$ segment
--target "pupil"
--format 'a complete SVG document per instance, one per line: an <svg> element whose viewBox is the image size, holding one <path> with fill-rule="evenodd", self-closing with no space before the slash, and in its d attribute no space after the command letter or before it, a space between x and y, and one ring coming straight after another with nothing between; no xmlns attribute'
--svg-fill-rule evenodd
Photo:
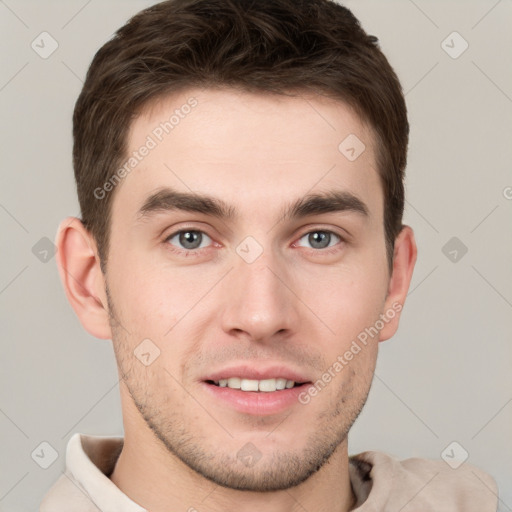
<svg viewBox="0 0 512 512"><path fill-rule="evenodd" d="M325 232L316 232L309 235L309 241L312 246L316 248L324 248L328 246L330 241L330 234Z"/></svg>
<svg viewBox="0 0 512 512"><path fill-rule="evenodd" d="M185 232L180 235L180 242L185 248L192 249L199 247L200 243L201 239L200 241L199 233L195 232ZM199 244L197 244L198 239L199 240Z"/></svg>

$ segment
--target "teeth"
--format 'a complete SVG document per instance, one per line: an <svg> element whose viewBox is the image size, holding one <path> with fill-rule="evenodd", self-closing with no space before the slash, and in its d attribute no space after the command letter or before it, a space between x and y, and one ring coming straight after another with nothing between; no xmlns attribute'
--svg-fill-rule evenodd
<svg viewBox="0 0 512 512"><path fill-rule="evenodd" d="M273 392L279 390L290 389L294 387L295 383L294 381L283 378L274 378L261 380L243 379L236 377L232 377L227 379L221 379L214 383L220 387L227 387L233 389L239 389L243 391L248 391Z"/></svg>
<svg viewBox="0 0 512 512"><path fill-rule="evenodd" d="M281 390L285 389L287 380L283 378L280 378L276 379L276 388L277 390Z"/></svg>
<svg viewBox="0 0 512 512"><path fill-rule="evenodd" d="M240 389L241 387L241 379L239 378L234 377L227 379L227 387L234 389Z"/></svg>
<svg viewBox="0 0 512 512"><path fill-rule="evenodd" d="M259 386L258 384L259 391L266 392L272 392L276 391L277 388L276 383L276 379L265 379L267 380L263 380L259 381Z"/></svg>
<svg viewBox="0 0 512 512"><path fill-rule="evenodd" d="M241 390L244 391L258 391L258 384L259 384L257 380L243 379L241 381Z"/></svg>

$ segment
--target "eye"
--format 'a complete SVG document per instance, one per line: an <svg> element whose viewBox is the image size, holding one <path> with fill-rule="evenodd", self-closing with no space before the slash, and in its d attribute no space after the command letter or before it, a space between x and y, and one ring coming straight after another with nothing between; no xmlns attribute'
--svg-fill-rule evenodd
<svg viewBox="0 0 512 512"><path fill-rule="evenodd" d="M323 230L316 230L305 234L299 240L298 246L300 244L300 240L306 239L313 249L325 249L334 245L339 242L344 240L340 236L335 233L331 231ZM330 243L334 241L334 243Z"/></svg>
<svg viewBox="0 0 512 512"><path fill-rule="evenodd" d="M182 230L168 236L165 241L177 247L178 251L182 249L182 252L191 251L203 248L208 245L208 241L211 242L211 238L204 232L197 230ZM204 245L203 242L207 242Z"/></svg>

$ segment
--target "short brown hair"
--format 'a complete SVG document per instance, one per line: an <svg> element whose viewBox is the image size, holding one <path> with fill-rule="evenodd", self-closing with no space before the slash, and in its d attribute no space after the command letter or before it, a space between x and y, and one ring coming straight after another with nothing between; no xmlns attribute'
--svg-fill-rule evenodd
<svg viewBox="0 0 512 512"><path fill-rule="evenodd" d="M293 91L315 92L345 102L373 129L377 143L376 158L384 195L384 225L389 269L392 269L394 242L401 229L404 204L404 180L409 130L405 100L396 74L379 48L377 38L366 33L348 9L330 0L168 0L145 9L128 21L95 55L74 110L73 125L73 161L83 225L92 233L97 244L102 270L106 269L113 192L98 200L95 191L112 177L125 158L128 132L132 121L149 103L171 93L194 87L234 87L244 91L289 94Z"/></svg>

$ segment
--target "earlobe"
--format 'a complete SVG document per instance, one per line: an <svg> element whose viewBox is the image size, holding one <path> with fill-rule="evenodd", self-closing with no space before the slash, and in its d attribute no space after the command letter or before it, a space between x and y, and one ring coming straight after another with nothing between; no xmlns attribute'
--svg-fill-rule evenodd
<svg viewBox="0 0 512 512"><path fill-rule="evenodd" d="M108 308L106 300L103 274L101 272L99 258L96 253L96 245L94 239L78 218L68 217L60 223L56 238L58 270L68 299L84 328L95 337L103 339L111 339L111 331L109 321Z"/></svg>
<svg viewBox="0 0 512 512"><path fill-rule="evenodd" d="M415 241L413 229L408 226L404 226L395 240L393 267L392 275L389 282L388 293L385 303L384 315L388 315L390 319L381 331L379 340L384 341L392 337L396 332L398 328L401 311L404 305L409 288L417 256L417 247Z"/></svg>

